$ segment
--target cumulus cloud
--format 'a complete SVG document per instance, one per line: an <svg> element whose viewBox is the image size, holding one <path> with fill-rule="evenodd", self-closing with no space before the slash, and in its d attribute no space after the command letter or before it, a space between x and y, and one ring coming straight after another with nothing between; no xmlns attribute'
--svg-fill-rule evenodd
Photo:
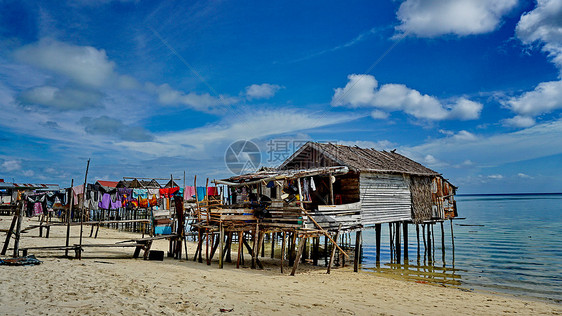
<svg viewBox="0 0 562 316"><path fill-rule="evenodd" d="M502 16L511 10L517 4L517 0L497 0L493 1L485 0L457 0L453 1L431 0L407 0L401 4L397 13L397 17L401 23L396 29L400 32L412 34L421 37L434 37L446 34L455 34L461 36L491 32L497 28L500 24Z"/></svg>
<svg viewBox="0 0 562 316"><path fill-rule="evenodd" d="M522 173L518 173L518 175L517 176L524 179L532 179L534 178L526 174Z"/></svg>
<svg viewBox="0 0 562 316"><path fill-rule="evenodd" d="M104 94L94 90L73 88L69 87L59 88L51 86L40 86L23 91L18 98L20 102L27 105L37 105L49 107L61 110L77 110L90 108L98 105Z"/></svg>
<svg viewBox="0 0 562 316"><path fill-rule="evenodd" d="M522 15L516 27L516 36L525 44L530 45L534 43L540 43L544 44L542 49L547 52L554 63L562 70L562 2L557 0L538 0L537 5L533 10Z"/></svg>
<svg viewBox="0 0 562 316"><path fill-rule="evenodd" d="M141 142L145 142L153 140L154 136L149 133L148 131L141 127L135 126L130 126L125 124L120 120L111 118L107 116L103 116L96 118L84 117L78 122L83 125L86 132L93 135L97 135L114 137L126 141Z"/></svg>
<svg viewBox="0 0 562 316"><path fill-rule="evenodd" d="M13 171L20 170L21 168L21 161L17 160L7 160L2 163L1 168L2 169L7 172L11 172Z"/></svg>
<svg viewBox="0 0 562 316"><path fill-rule="evenodd" d="M536 124L536 121L532 117L524 116L517 115L517 116L510 118L502 120L503 125L509 127L523 128L530 127Z"/></svg>
<svg viewBox="0 0 562 316"><path fill-rule="evenodd" d="M76 83L82 85L92 87L100 87L108 83L108 80L115 76L114 69L116 64L109 60L104 49L99 50L90 46L78 46L57 41L50 39L43 39L36 43L26 45L15 51L16 58L22 62L59 74L65 75Z"/></svg>
<svg viewBox="0 0 562 316"><path fill-rule="evenodd" d="M530 45L536 44L542 46L542 50L546 52L553 63L562 71L562 2L555 0L538 0L536 6L533 10L522 15L516 27L516 36L520 39L523 44ZM539 115L557 110L562 109L562 81L550 81L540 83L531 91L526 92L518 96L515 96L503 101L503 105L515 112L517 116L503 121L504 125L516 127L528 127L535 124L534 117Z"/></svg>
<svg viewBox="0 0 562 316"><path fill-rule="evenodd" d="M253 84L245 88L246 93L246 97L250 100L255 99L267 99L272 97L283 87L279 86L280 85L264 83L259 85L257 84Z"/></svg>
<svg viewBox="0 0 562 316"><path fill-rule="evenodd" d="M158 86L148 83L147 87L150 91L157 94L159 102L164 105L184 105L197 110L204 111L210 111L218 107L231 105L239 102L238 98L224 96L214 97L207 93L199 94L192 92L186 93L174 89L167 84L163 84Z"/></svg>
<svg viewBox="0 0 562 316"><path fill-rule="evenodd" d="M383 112L402 111L419 119L436 120L456 119L463 120L469 120L479 118L483 105L461 97L447 104L432 96L422 94L418 91L410 88L402 84L385 84L378 88L378 83L374 76L366 75L353 74L348 76L349 81L344 88L337 88L331 101L332 106L346 106L354 108L361 107L376 107L378 112L374 113L373 118L384 118Z"/></svg>

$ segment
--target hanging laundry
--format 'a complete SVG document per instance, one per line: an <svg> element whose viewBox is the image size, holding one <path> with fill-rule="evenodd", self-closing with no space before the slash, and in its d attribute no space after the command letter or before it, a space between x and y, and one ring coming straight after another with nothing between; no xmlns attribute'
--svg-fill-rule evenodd
<svg viewBox="0 0 562 316"><path fill-rule="evenodd" d="M84 185L82 184L83 185L76 186L72 188L74 202L73 203L74 205L78 205L79 201L78 197L79 195L84 193Z"/></svg>
<svg viewBox="0 0 562 316"><path fill-rule="evenodd" d="M205 198L206 194L206 188L204 187L197 187L197 197L198 201L201 201Z"/></svg>
<svg viewBox="0 0 562 316"><path fill-rule="evenodd" d="M207 194L210 195L218 195L218 188L216 187L208 187L207 190Z"/></svg>
<svg viewBox="0 0 562 316"><path fill-rule="evenodd" d="M184 197L187 199L194 198L196 193L196 188L193 186L186 186L185 189L184 193Z"/></svg>
<svg viewBox="0 0 562 316"><path fill-rule="evenodd" d="M159 197L160 199L160 190L158 189L148 189L148 195L151 196L155 196L157 200Z"/></svg>
<svg viewBox="0 0 562 316"><path fill-rule="evenodd" d="M38 202L37 202L35 203L34 204L34 210L33 215L36 216L41 215L43 214L42 203Z"/></svg>
<svg viewBox="0 0 562 316"><path fill-rule="evenodd" d="M104 193L102 197L102 199L98 204L99 208L107 210L108 209L111 207L111 198L110 194L106 193Z"/></svg>
<svg viewBox="0 0 562 316"><path fill-rule="evenodd" d="M316 191L316 187L313 177L311 177L310 180L310 186L312 190L312 191Z"/></svg>
<svg viewBox="0 0 562 316"><path fill-rule="evenodd" d="M146 199L148 198L148 190L146 189L133 189L132 196L135 199L141 198Z"/></svg>

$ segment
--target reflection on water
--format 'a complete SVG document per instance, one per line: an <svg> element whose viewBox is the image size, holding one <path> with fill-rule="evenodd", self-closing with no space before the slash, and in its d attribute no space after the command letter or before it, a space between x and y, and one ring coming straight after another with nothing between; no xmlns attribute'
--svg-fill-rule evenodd
<svg viewBox="0 0 562 316"><path fill-rule="evenodd" d="M382 272L389 276L411 279L415 281L457 286L462 288L487 290L562 302L562 222L562 195L556 195L518 196L480 196L458 197L457 202L460 216L466 217L466 220L453 221L454 239L454 252L451 237L451 225L447 220L442 233L440 224L434 225L431 244L431 252L424 251L424 241L420 233L420 251L418 255L418 243L414 224L409 226L408 241L408 261L404 264L404 258L399 262L391 254L389 243L389 228L383 224L380 261L377 266L374 229L363 232L364 243L362 268L367 271ZM444 237L444 248L441 244Z"/></svg>

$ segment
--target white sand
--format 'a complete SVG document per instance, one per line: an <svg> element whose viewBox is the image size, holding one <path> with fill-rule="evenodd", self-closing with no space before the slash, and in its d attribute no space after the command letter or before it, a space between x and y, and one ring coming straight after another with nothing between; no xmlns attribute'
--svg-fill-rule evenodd
<svg viewBox="0 0 562 316"><path fill-rule="evenodd" d="M386 315L424 314L431 315L485 315L512 314L537 315L541 314L562 315L562 306L543 302L490 293L465 292L459 289L392 279L368 272L353 273L351 268L336 269L328 276L324 270L302 265L295 277L281 274L275 260L264 259L266 270L236 269L234 264L226 264L224 269L219 269L215 260L210 267L203 263L166 258L163 262L132 259L133 248L87 248L81 261L58 258L64 252L29 251L43 261L42 265L21 267L0 266L0 315L61 314L124 315L163 314L167 315L192 314L259 315L282 314L331 315L335 314ZM21 246L64 245L65 227L51 228L51 238L39 238L37 229L23 235ZM84 229L84 243L112 243L140 235L101 228L97 239L88 238L89 228ZM7 229L11 221L10 217L0 216L0 229ZM166 241L157 241L152 249L168 250ZM71 244L78 241L79 227L73 226ZM196 246L189 243L189 254L191 259ZM35 224L25 218L24 225ZM6 233L0 233L2 244Z"/></svg>

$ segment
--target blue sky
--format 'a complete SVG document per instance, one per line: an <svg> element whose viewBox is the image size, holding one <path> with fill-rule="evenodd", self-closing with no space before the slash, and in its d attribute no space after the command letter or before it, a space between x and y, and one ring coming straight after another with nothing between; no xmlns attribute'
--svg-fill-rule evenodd
<svg viewBox="0 0 562 316"><path fill-rule="evenodd" d="M261 148L263 165L279 165L279 159L271 159L271 144L290 144L278 157L290 153L295 145L308 140L325 141L397 151L441 173L461 188L458 193L562 192L562 0L519 1L515 0L400 1L292 2L150 1L0 1L0 177L8 181L57 183L68 186L71 178L82 182L87 159L91 157L90 179L120 180L123 176L150 177L182 176L186 169L188 184L196 173L200 179L230 176L223 157L228 145L237 140L252 140Z"/></svg>

